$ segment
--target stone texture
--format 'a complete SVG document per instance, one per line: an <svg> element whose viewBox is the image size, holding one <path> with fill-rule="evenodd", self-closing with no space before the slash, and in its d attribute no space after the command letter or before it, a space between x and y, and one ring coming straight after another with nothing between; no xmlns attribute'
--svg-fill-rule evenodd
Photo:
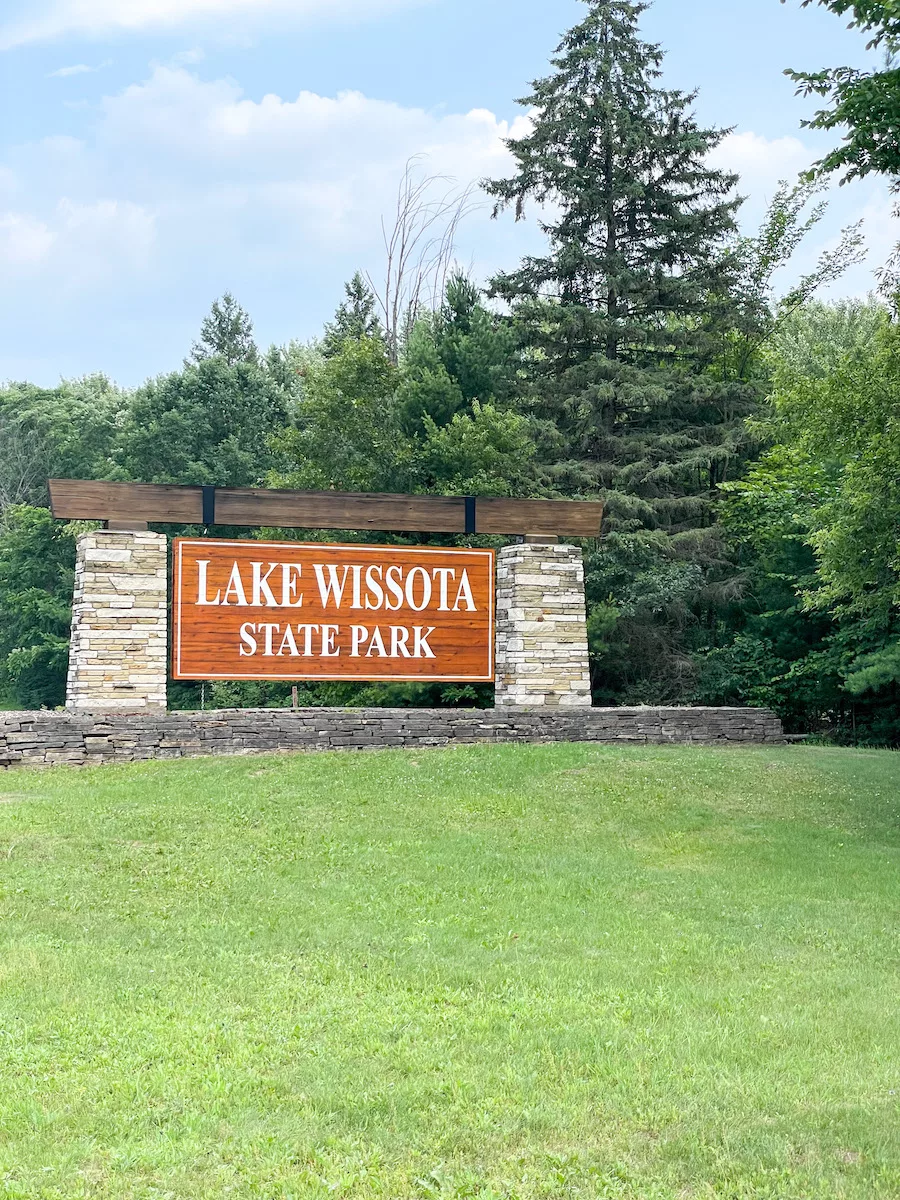
<svg viewBox="0 0 900 1200"><path fill-rule="evenodd" d="M78 537L70 656L67 685L67 708L75 712L165 710L167 670L167 542L165 536L149 532L94 531Z"/></svg>
<svg viewBox="0 0 900 1200"><path fill-rule="evenodd" d="M591 704L582 553L574 546L523 543L502 548L497 555L496 632L496 706L552 709L589 708Z"/></svg>
<svg viewBox="0 0 900 1200"><path fill-rule="evenodd" d="M369 709L228 710L160 713L0 712L0 766L82 765L210 755L435 746L480 742L583 742L671 744L776 744L784 741L780 720L767 709L711 708L559 708L542 710L509 707L489 710Z"/></svg>

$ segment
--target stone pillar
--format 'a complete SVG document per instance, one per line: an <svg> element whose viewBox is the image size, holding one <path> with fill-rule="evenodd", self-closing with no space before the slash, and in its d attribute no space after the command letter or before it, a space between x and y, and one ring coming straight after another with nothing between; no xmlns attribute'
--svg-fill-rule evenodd
<svg viewBox="0 0 900 1200"><path fill-rule="evenodd" d="M497 556L496 635L496 680L495 701L496 707L590 707L591 703L582 554L578 548L565 545L523 543L502 548Z"/></svg>
<svg viewBox="0 0 900 1200"><path fill-rule="evenodd" d="M78 537L70 656L67 687L67 709L92 712L107 710L166 710L167 655L167 542L164 535L148 532L95 531Z"/></svg>

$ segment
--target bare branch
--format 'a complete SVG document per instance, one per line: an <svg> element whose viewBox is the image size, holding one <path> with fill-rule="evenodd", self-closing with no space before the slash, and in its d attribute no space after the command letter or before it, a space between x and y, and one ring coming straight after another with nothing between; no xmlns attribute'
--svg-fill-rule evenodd
<svg viewBox="0 0 900 1200"><path fill-rule="evenodd" d="M455 243L460 223L481 205L473 198L477 189L475 183L460 189L449 176L421 174L422 154L408 159L398 187L393 224L389 228L383 216L381 222L385 259L384 282L379 286L367 272L366 279L375 294L383 317L389 354L394 362L398 361L403 333L423 310L437 308L442 301L448 276L454 260Z"/></svg>

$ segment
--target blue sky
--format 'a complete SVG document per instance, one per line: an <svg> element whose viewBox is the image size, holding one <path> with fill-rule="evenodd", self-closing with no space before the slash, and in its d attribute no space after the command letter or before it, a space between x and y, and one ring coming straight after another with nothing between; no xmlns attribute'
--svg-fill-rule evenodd
<svg viewBox="0 0 900 1200"><path fill-rule="evenodd" d="M428 170L465 182L508 170L503 138L522 128L523 112L513 102L545 68L560 33L583 14L579 0L1 0L0 10L0 255L5 263L0 313L0 378L27 378L43 384L101 369L126 386L180 365L214 296L229 288L251 312L260 344L313 336L341 299L342 283L358 266L381 276L380 218L390 211L398 178L409 155L423 153ZM780 178L793 176L828 147L828 139L800 128L812 104L795 96L783 68L865 63L864 39L824 10L771 0L658 0L644 18L645 34L666 47L666 83L701 90L697 108L705 121L735 129L717 153L717 163L741 171L747 229L753 228ZM841 282L837 292L864 294L895 238L887 185L873 179L835 191L830 213L796 261L798 273L833 242L842 224L864 217L871 258ZM465 221L458 240L459 259L481 279L541 244L533 222L495 221L482 208Z"/></svg>

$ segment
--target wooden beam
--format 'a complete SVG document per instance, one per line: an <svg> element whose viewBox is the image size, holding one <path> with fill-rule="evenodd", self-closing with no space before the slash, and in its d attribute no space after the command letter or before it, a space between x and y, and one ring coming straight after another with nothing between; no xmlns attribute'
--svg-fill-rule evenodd
<svg viewBox="0 0 900 1200"><path fill-rule="evenodd" d="M212 524L228 526L441 533L589 537L599 537L603 508L600 502L490 498L468 499L461 497L217 488L213 491L199 487L53 479L49 482L53 516L65 520L92 519L113 523Z"/></svg>
<svg viewBox="0 0 900 1200"><path fill-rule="evenodd" d="M54 516L67 520L90 519L109 521L153 521L158 523L199 524L202 518L202 489L198 487L183 487L172 485L155 485L55 479L49 481L52 511Z"/></svg>

